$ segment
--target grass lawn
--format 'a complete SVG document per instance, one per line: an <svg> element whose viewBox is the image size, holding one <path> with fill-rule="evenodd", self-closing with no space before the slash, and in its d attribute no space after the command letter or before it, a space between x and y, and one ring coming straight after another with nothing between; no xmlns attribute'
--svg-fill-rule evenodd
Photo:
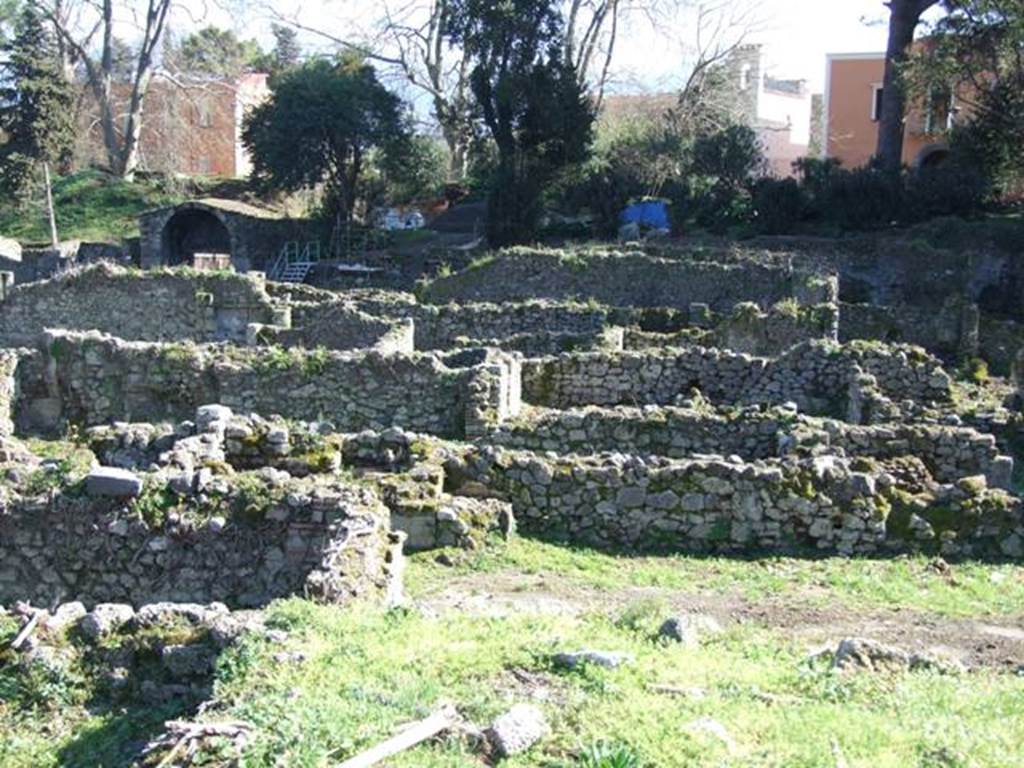
<svg viewBox="0 0 1024 768"><path fill-rule="evenodd" d="M774 605L809 611L819 602L858 625L883 615L935 620L935 643L947 642L943 622L956 629L981 620L1019 628L1024 608L1024 566L959 563L942 576L926 559L848 560L615 557L519 539L502 552L464 556L454 569L437 564L429 554L412 557L408 573L410 607L389 612L365 605L339 609L292 598L267 609L268 623L289 633L284 645L254 635L219 658L214 705L200 719L246 721L255 727L242 766L321 766L335 764L393 734L404 723L427 715L443 702L451 702L472 723L485 724L516 702L533 702L546 712L552 732L531 751L502 765L563 767L704 766L1003 768L1024 762L1024 678L1007 668L975 666L965 675L945 676L930 672L835 674L822 661L808 660L808 635L753 613L724 621L725 631L694 648L653 639L656 628L676 599L749 606ZM29 682L0 667L0 766L125 766L124 749L176 714L142 706L113 709L91 706L89 677ZM410 750L385 765L436 767L481 765L465 738L451 737ZM588 667L570 673L552 665L552 653L583 648L628 652L636 662L613 670ZM725 739L700 726L710 718L725 728ZM826 626L820 630L835 642L846 630ZM203 765L228 765L211 754ZM670 686L677 694L660 693L650 686Z"/></svg>
<svg viewBox="0 0 1024 768"><path fill-rule="evenodd" d="M85 171L55 180L53 189L56 221L61 240L115 241L138 234L138 214L146 210L178 202L190 196L185 187L166 180L141 180L131 183L118 180L96 171ZM20 207L5 204L0 207L0 234L27 244L49 244L49 232L44 202L40 198Z"/></svg>

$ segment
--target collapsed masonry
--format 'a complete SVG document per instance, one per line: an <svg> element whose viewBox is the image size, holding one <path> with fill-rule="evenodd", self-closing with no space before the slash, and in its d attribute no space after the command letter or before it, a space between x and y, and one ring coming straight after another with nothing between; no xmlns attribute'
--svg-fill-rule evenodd
<svg viewBox="0 0 1024 768"><path fill-rule="evenodd" d="M0 308L0 429L7 472L0 529L0 600L143 603L169 599L250 607L295 592L338 602L367 594L393 600L400 587L402 551L480 546L517 528L528 535L631 551L807 551L877 554L919 549L964 557L1024 557L1024 511L1014 489L1012 447L1021 434L1021 413L1001 406L1001 381L979 391L950 376L940 360L919 347L873 341L839 341L844 320L835 276L762 260L686 261L639 254L582 256L527 274L529 253L518 251L429 285L422 295L367 290L338 293L265 282L261 275L162 269L134 271L102 265L13 289ZM77 469L30 454L21 436L66 434L70 428L99 467Z"/></svg>

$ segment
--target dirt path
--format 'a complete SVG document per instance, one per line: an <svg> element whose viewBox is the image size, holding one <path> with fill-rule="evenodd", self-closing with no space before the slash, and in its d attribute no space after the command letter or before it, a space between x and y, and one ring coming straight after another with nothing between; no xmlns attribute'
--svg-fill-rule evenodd
<svg viewBox="0 0 1024 768"><path fill-rule="evenodd" d="M791 637L811 650L825 645L834 646L842 637L866 637L914 651L937 651L958 658L969 668L983 667L1014 673L1024 668L1024 616L969 619L952 618L922 611L894 608L865 609L837 603L821 606L821 595L812 591L754 600L736 593L706 590L680 591L671 589L626 587L609 591L581 585L554 577L512 572L461 575L453 578L444 588L417 601L422 608L441 614L454 611L483 616L504 616L517 613L575 615L598 611L617 612L640 600L657 600L675 612L697 612L711 615L725 626L738 623L753 623Z"/></svg>

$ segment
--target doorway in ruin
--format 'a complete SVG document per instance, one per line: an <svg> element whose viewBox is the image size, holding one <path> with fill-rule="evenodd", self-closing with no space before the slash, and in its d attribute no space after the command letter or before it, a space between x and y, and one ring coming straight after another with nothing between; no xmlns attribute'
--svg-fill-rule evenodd
<svg viewBox="0 0 1024 768"><path fill-rule="evenodd" d="M210 211L199 208L187 208L178 211L168 220L162 231L161 242L165 263L171 266L184 265L194 265L195 254L222 254L230 256L232 252L232 240L230 231L220 218Z"/></svg>

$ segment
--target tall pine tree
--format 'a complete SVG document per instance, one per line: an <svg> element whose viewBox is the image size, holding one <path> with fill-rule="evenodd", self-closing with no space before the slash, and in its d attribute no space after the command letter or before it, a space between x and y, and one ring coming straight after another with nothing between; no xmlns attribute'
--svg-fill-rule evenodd
<svg viewBox="0 0 1024 768"><path fill-rule="evenodd" d="M0 146L0 193L7 197L22 197L29 193L36 174L41 170L48 176L50 166L64 165L70 160L75 134L73 87L64 76L56 43L38 14L32 8L26 8L19 17L15 35L11 41L3 46L3 72L0 78L0 133L3 137Z"/></svg>

